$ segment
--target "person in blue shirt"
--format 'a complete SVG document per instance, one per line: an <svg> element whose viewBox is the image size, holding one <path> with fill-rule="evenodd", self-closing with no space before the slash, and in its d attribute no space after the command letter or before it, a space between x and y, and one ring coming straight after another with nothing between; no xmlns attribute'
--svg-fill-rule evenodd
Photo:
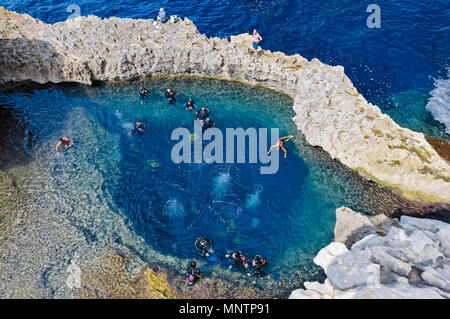
<svg viewBox="0 0 450 319"><path fill-rule="evenodd" d="M167 22L168 20L167 14L166 13L164 9L162 8L161 7L159 13L157 17L157 21L159 21L163 23Z"/></svg>
<svg viewBox="0 0 450 319"><path fill-rule="evenodd" d="M193 100L191 99L190 99L182 106L186 109L191 111L193 110L197 107Z"/></svg>

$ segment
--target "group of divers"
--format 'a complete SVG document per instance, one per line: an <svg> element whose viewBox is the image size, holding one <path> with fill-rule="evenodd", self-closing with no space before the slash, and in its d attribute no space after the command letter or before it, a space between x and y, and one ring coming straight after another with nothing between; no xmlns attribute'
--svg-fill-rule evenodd
<svg viewBox="0 0 450 319"><path fill-rule="evenodd" d="M245 271L248 276L262 277L271 274L279 281L279 276L273 272L265 269L266 263L265 259L258 255L246 258L240 251L236 250L224 256L230 262L229 270L233 272L238 271ZM210 112L207 108L203 107L199 109L192 99L189 99L183 106L184 109L191 111L196 110L196 120L200 121L204 131L216 125L209 117ZM204 237L198 237L195 242L195 248L198 254L214 264L218 264L218 260L214 253L212 246L212 241ZM196 261L192 259L187 269L188 285L193 285L201 278L203 278L203 273L197 265ZM275 148L283 151L286 158L287 152L283 145L294 136L287 136L279 139L277 143L269 148L268 155ZM67 148L72 146L74 143L72 138L61 137L56 146L56 153L59 147ZM175 91L168 88L165 92L165 97L171 105L176 103ZM146 127L141 120L135 123L133 130L134 133L145 133ZM142 86L139 90L139 95L143 101L149 96L149 90Z"/></svg>
<svg viewBox="0 0 450 319"><path fill-rule="evenodd" d="M232 272L243 271L247 273L247 276L262 277L272 274L276 280L280 280L279 276L272 271L268 271L265 267L267 263L265 259L258 255L254 256L246 257L238 250L225 254L225 259L228 261L229 265L228 269ZM208 262L215 264L219 261L218 260L214 253L213 247L213 242L203 236L196 238L194 245L196 252L201 256L206 258ZM196 261L192 259L187 269L188 285L193 286L199 279L203 278L203 273L197 266Z"/></svg>
<svg viewBox="0 0 450 319"><path fill-rule="evenodd" d="M201 124L204 131L209 128L215 127L215 123L209 118L210 110L204 107L198 108L194 101L190 98L183 106L184 110L194 111L195 109L196 118ZM176 98L175 96L176 92L169 88L165 92L165 96L168 101L170 105L174 105L176 102ZM149 96L149 91L144 87L139 88L139 93L142 100L144 100ZM133 130L135 132L142 132L145 130L145 126L140 122L136 122L135 126Z"/></svg>
<svg viewBox="0 0 450 319"><path fill-rule="evenodd" d="M230 263L229 270L234 272L242 270L246 272L248 276L263 277L270 273L279 281L279 276L272 272L266 272L265 268L266 260L258 255L247 258L239 251L236 250L224 256ZM215 123L209 118L210 110L202 106L200 110L191 98L183 106L184 109L191 111L196 110L196 120L200 120L203 130L216 126ZM198 237L195 242L195 250L201 257L206 257L207 261L216 264L218 260L214 253L211 240L204 237ZM203 272L197 266L196 261L192 259L189 263L187 270L187 283L191 286L204 276ZM286 158L287 153L283 145L287 141L293 136L287 136L282 138L274 145L269 150L269 154L274 148L283 149ZM171 105L176 103L175 91L169 88L165 92L165 96ZM144 100L149 94L149 92L144 86L139 89L140 98ZM145 129L141 122L137 122L134 129L135 132L143 132Z"/></svg>

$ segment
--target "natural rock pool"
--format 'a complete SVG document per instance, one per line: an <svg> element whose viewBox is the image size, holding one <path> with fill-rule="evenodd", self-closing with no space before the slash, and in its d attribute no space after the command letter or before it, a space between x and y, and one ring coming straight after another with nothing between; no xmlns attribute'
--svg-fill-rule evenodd
<svg viewBox="0 0 450 319"><path fill-rule="evenodd" d="M208 267L209 273L234 282L249 282L258 287L279 287L286 291L296 288L305 280L321 280L323 271L311 261L319 250L332 241L336 208L344 205L369 214L390 213L401 204L400 200L386 189L364 179L332 159L324 152L307 144L293 122L292 98L274 91L227 81L185 77L155 77L142 82L101 83L90 87L68 84L35 88L24 88L0 94L2 108L11 112L2 120L14 124L6 130L2 146L1 169L27 194L25 207L17 208L23 213L11 217L17 229L32 211L41 221L54 214L82 232L92 251L98 242L111 240L127 247L146 262L159 264L182 271L191 257L201 260L194 252L194 239L202 234L211 239L220 262L219 267ZM274 175L260 175L260 164L174 164L170 156L172 146L177 142L170 139L174 128L185 127L192 131L194 114L181 108L187 98L193 98L197 105L207 107L218 128L279 128L281 136L293 134L295 139L286 144L288 154L286 160L280 155L280 170ZM248 256L261 255L268 260L268 269L277 273L281 279L279 283L271 276L259 279L248 279L241 274L228 272L224 254L231 249L238 249ZM54 225L35 228L37 239L44 232L49 241L57 243L71 238ZM67 263L70 254L79 256L83 254L75 241L67 252L55 250L51 265ZM55 153L55 144L61 136L73 137L75 144L72 148ZM169 106L163 92L168 86L177 91L177 103ZM137 120L143 120L148 129L142 134L129 134ZM10 253L2 255L2 263L20 265L21 261ZM45 262L35 257L33 272L46 272ZM137 91L142 84L152 93L142 102ZM33 247L14 247L18 253L32 256ZM64 285L64 275L49 278L53 286ZM1 249L6 249L9 236L1 236ZM13 206L20 196L16 196L1 207ZM11 188L1 186L0 191L6 194Z"/></svg>

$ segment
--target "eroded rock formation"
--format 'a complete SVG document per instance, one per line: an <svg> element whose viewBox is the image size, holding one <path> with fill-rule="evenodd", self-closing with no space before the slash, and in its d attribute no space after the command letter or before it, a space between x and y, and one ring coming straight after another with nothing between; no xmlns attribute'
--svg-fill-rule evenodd
<svg viewBox="0 0 450 319"><path fill-rule="evenodd" d="M90 84L94 81L123 80L158 74L184 74L217 77L257 84L282 91L294 98L295 122L310 144L321 147L334 158L363 175L381 184L401 190L406 198L424 201L450 203L450 166L430 145L422 134L400 127L377 107L369 103L357 92L341 66L328 66L315 59L309 62L298 54L288 56L281 52L264 51L260 57L251 56L251 36L247 34L231 36L231 40L208 37L199 33L194 24L186 18L175 23L160 24L154 21L115 18L103 19L94 16L82 17L50 25L26 15L8 11L0 6L0 83L31 81L40 83L65 81Z"/></svg>
<svg viewBox="0 0 450 319"><path fill-rule="evenodd" d="M299 289L292 292L290 298L450 298L450 225L439 221L402 216L399 222L395 220L390 220L385 217L368 218L347 208L339 208L337 212L337 221L335 229L335 241L320 251L313 261L323 268L328 277L323 284L316 282L305 282L305 289ZM348 244L356 238L361 238L353 244Z"/></svg>

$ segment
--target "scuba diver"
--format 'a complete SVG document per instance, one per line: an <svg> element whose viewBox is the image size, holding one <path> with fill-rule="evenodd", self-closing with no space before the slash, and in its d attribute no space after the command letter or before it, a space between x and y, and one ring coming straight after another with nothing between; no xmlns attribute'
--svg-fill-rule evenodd
<svg viewBox="0 0 450 319"><path fill-rule="evenodd" d="M290 140L294 136L287 136L279 139L279 140L275 145L271 146L267 154L270 154L273 148L282 149L284 152L284 158L286 158L287 154L287 152L285 148L283 147L284 143Z"/></svg>
<svg viewBox="0 0 450 319"><path fill-rule="evenodd" d="M165 98L169 100L169 104L173 104L177 101L176 100L175 96L176 92L172 90L169 88L168 88L165 93Z"/></svg>
<svg viewBox="0 0 450 319"><path fill-rule="evenodd" d="M194 285L197 280L203 278L203 274L200 269L196 267L196 262L193 260L192 260L187 270L188 281L188 285L190 286Z"/></svg>
<svg viewBox="0 0 450 319"><path fill-rule="evenodd" d="M247 274L248 276L252 276L261 277L265 276L266 274L264 270L264 265L266 264L266 260L258 255L254 256L256 257L250 257L249 260L251 260L251 265L250 270Z"/></svg>
<svg viewBox="0 0 450 319"><path fill-rule="evenodd" d="M195 247L198 253L202 256L206 256L208 257L214 252L212 248L212 244L213 244L211 240L202 237L198 237L195 242Z"/></svg>
<svg viewBox="0 0 450 319"><path fill-rule="evenodd" d="M201 121L203 129L203 131L208 130L206 129L211 128L215 126L215 124L208 116L207 118Z"/></svg>
<svg viewBox="0 0 450 319"><path fill-rule="evenodd" d="M197 107L197 106L192 99L190 99L182 106L186 109L191 111Z"/></svg>
<svg viewBox="0 0 450 319"><path fill-rule="evenodd" d="M235 272L236 271L243 267L246 269L248 268L248 265L246 261L246 257L242 255L242 253L238 251L235 251L231 254L227 254L226 253L225 258L230 259L232 259L232 263L230 264L229 269L233 271L233 268Z"/></svg>
<svg viewBox="0 0 450 319"><path fill-rule="evenodd" d="M210 112L207 108L203 107L202 106L201 110L197 111L196 110L197 120L203 120L207 118L208 118Z"/></svg>
<svg viewBox="0 0 450 319"><path fill-rule="evenodd" d="M137 123L136 121L134 128L133 127L133 132L138 133L142 133L146 130L146 126L141 123L143 122L138 121Z"/></svg>
<svg viewBox="0 0 450 319"><path fill-rule="evenodd" d="M60 138L56 146L56 152L58 152L58 148L61 146L65 149L72 146L73 144L73 139L65 137L61 138Z"/></svg>
<svg viewBox="0 0 450 319"><path fill-rule="evenodd" d="M139 90L139 92L141 99L145 99L148 96L149 92L145 87L141 87Z"/></svg>

